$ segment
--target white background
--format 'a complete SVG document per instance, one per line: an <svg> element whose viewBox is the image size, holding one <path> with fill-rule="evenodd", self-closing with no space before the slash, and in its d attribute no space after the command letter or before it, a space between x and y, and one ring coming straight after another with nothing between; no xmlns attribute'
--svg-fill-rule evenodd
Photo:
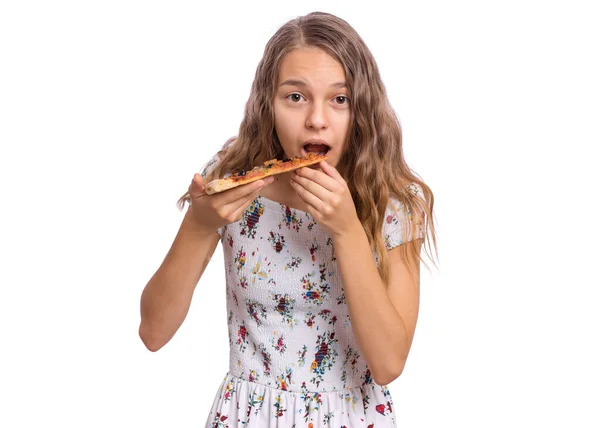
<svg viewBox="0 0 600 428"><path fill-rule="evenodd" d="M165 256L184 215L174 206L193 176L228 137L236 134L257 64L268 39L287 20L317 9L338 14L356 28L376 56L391 102L402 121L406 161L434 190L441 268L422 269L422 304L417 332L406 369L390 386L400 427L600 427L599 311L597 153L600 116L599 15L588 1L476 1L362 2L225 2L208 7L198 2L117 1L4 1L0 7L0 251L0 427L200 427L229 365L221 246L198 285L188 317L174 338L156 354L147 351L137 336L140 293Z"/></svg>

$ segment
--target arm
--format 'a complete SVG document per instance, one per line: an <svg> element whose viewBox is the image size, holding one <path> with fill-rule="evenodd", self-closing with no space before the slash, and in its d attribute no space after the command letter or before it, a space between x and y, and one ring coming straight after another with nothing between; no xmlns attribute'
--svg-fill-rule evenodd
<svg viewBox="0 0 600 428"><path fill-rule="evenodd" d="M139 329L139 336L149 350L156 351L166 344L174 335L183 322L189 309L194 290L218 243L219 236L216 232L219 228L240 219L243 213L262 188L273 181L272 177L212 195L205 195L204 184L200 174L195 174L189 189L191 201L178 233L164 261L143 290L140 307L141 311L141 321Z"/></svg>
<svg viewBox="0 0 600 428"><path fill-rule="evenodd" d="M154 352L161 348L172 338L187 316L194 290L198 282L217 246L220 237L216 232L208 233L200 230L192 220L188 209L171 247L161 265L143 290L140 303L141 319L139 330L140 338L148 349Z"/></svg>
<svg viewBox="0 0 600 428"><path fill-rule="evenodd" d="M402 258L403 244L388 252L391 267L390 284L387 291L373 259L370 246L363 228L359 223L354 232L334 240L337 262L340 270L351 321L358 345L362 352L377 384L386 385L398 377L403 371L413 339L418 316L420 283L418 268L412 276ZM419 259L411 261L418 267Z"/></svg>
<svg viewBox="0 0 600 428"><path fill-rule="evenodd" d="M387 290L378 272L366 234L356 214L356 210L346 183L334 167L325 162L320 162L322 172L303 167L292 176L291 184L301 198L306 202L308 209L322 227L327 229L333 241L351 322L359 347L372 373L375 382L381 385L388 384L400 375L404 368L415 331L419 304L419 261L417 256L409 260L417 266L412 276L402 254L408 244L402 244L388 252L390 267L390 284Z"/></svg>

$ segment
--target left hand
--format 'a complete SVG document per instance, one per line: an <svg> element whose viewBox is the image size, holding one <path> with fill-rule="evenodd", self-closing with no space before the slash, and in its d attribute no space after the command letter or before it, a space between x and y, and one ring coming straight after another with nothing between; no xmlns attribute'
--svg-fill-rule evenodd
<svg viewBox="0 0 600 428"><path fill-rule="evenodd" d="M299 196L307 205L309 213L334 237L339 237L353 231L358 226L362 227L358 218L353 200L346 182L336 169L325 161L321 161L319 165L323 171L316 170L306 167L299 169L292 173L291 184Z"/></svg>

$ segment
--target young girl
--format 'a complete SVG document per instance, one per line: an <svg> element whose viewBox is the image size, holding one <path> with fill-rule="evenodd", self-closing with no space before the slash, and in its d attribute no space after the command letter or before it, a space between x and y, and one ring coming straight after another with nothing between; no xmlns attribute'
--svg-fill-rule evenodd
<svg viewBox="0 0 600 428"><path fill-rule="evenodd" d="M327 13L313 13L288 22L270 39L260 62L237 138L232 138L192 181L187 192L179 199L180 209L186 200L190 204L170 251L142 294L140 336L148 348L155 352L169 341L186 317L194 289L219 241L224 249L230 352L230 368L216 394L206 427L396 427L392 398L386 385L402 374L414 335L418 315L420 247L432 228L433 194L411 171L403 159L400 125L388 101L375 61L363 41L348 23ZM325 152L328 158L316 167L304 168L210 195L203 194L205 182L242 170L248 170L268 160L304 156L308 152Z"/></svg>

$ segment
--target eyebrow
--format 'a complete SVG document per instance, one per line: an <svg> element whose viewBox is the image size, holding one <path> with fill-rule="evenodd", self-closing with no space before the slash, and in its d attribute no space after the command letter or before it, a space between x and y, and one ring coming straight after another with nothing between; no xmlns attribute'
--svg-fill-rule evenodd
<svg viewBox="0 0 600 428"><path fill-rule="evenodd" d="M307 85L305 81L296 79L289 79L282 82L279 86L281 87L286 85L297 86L301 86L306 87ZM337 88L347 88L346 82L338 82L331 84L330 87Z"/></svg>

